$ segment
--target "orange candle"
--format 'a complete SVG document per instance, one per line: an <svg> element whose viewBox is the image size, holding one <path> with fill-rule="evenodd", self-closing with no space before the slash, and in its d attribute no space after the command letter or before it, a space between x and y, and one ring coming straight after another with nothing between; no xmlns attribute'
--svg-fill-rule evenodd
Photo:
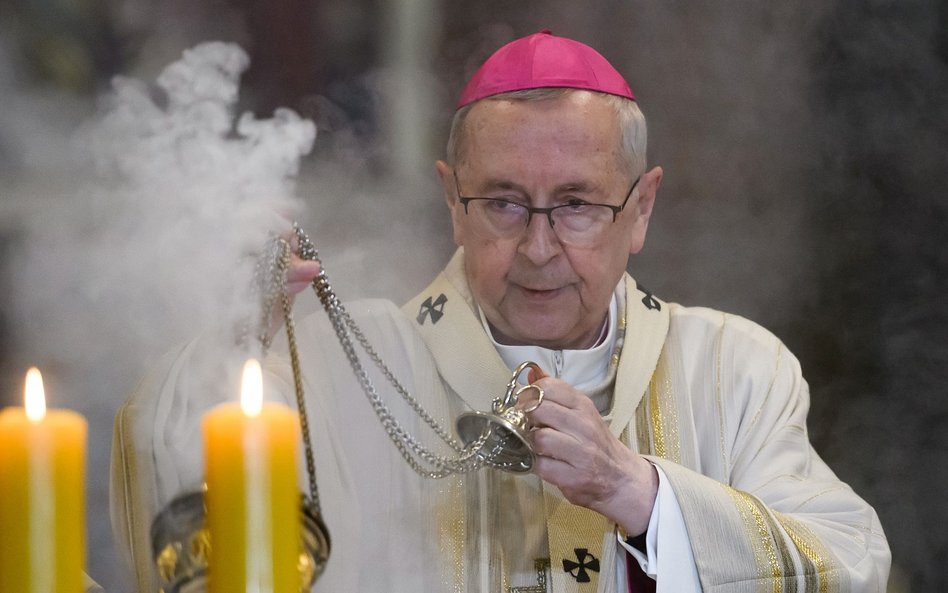
<svg viewBox="0 0 948 593"><path fill-rule="evenodd" d="M27 373L24 408L8 408L0 412L0 592L35 593L81 593L84 589L82 572L85 560L84 483L87 425L82 415L66 410L46 410L41 374L34 367Z"/></svg>
<svg viewBox="0 0 948 593"><path fill-rule="evenodd" d="M205 462L207 520L211 541L208 575L209 593L299 593L300 579L297 567L301 545L300 526L300 497L296 464L300 429L297 414L286 406L262 402L262 379L259 362L250 359L245 366L240 404L224 404L209 412L203 419Z"/></svg>

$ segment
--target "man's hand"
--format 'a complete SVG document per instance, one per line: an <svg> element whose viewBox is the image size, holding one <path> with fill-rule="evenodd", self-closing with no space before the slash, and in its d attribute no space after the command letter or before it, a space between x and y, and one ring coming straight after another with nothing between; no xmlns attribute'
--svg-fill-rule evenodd
<svg viewBox="0 0 948 593"><path fill-rule="evenodd" d="M286 286L291 305L295 301L295 296L310 286L321 270L320 263L316 261L302 259L298 254L298 245L295 235L291 235L290 240L291 253L289 265L286 272ZM268 339L271 340L282 327L284 320L284 312L278 300L273 309L268 330Z"/></svg>
<svg viewBox="0 0 948 593"><path fill-rule="evenodd" d="M544 480L558 487L570 502L596 511L617 523L631 537L646 531L658 489L658 473L651 463L625 446L611 433L590 398L564 381L550 377L536 378L531 371L531 380L544 391L544 401L528 417L534 449L538 456L533 471Z"/></svg>
<svg viewBox="0 0 948 593"><path fill-rule="evenodd" d="M320 272L320 262L311 260L305 260L299 257L295 251L291 255L290 263L286 275L286 279L288 292L291 298L293 298L309 286Z"/></svg>

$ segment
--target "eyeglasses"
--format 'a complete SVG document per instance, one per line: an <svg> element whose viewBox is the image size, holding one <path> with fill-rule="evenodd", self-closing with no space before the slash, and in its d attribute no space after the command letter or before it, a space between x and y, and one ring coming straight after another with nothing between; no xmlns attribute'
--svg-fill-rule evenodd
<svg viewBox="0 0 948 593"><path fill-rule="evenodd" d="M475 232L486 239L510 239L520 237L528 227L534 214L545 215L556 236L562 243L580 247L589 247L596 244L610 224L615 222L618 215L625 208L641 177L635 179L621 206L587 202L574 198L564 204L546 208L528 206L508 199L483 197L462 197L456 171L454 175L459 202L464 206L465 214L471 215Z"/></svg>

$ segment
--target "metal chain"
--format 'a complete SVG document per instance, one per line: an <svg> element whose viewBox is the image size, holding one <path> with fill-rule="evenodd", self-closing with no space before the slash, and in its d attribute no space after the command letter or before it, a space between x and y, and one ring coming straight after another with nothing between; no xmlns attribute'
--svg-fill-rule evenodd
<svg viewBox="0 0 948 593"><path fill-rule="evenodd" d="M339 342L361 387L387 435L408 465L418 474L426 478L439 479L450 475L475 471L491 462L503 449L495 443L489 450L484 450L491 434L489 429L465 447L443 427L398 380L335 295L325 271L321 270L312 283L316 295L326 312ZM269 269L265 271L258 265L258 278L267 278L261 286L263 293L261 327L259 338L265 350L269 348L270 341L268 329L277 297L281 299L303 436L311 496L318 512L319 505L315 468L303 393L302 377L292 318L292 302L286 284L286 272L289 268L291 248L286 240L278 237L273 240L268 251ZM352 337L409 407L458 455L450 457L435 454L404 429L384 402L362 363ZM298 254L302 259L320 262L317 249L299 226L294 224L294 231L298 244Z"/></svg>
<svg viewBox="0 0 948 593"><path fill-rule="evenodd" d="M348 329L362 348L388 381L411 407L434 431L441 439L457 452L461 452L465 449L462 444L447 433L445 429L431 416L397 379L365 337L358 325L352 320L348 313L338 302L333 294L327 278L324 276L318 280L318 285L314 287L322 303L324 293L328 301L336 303L333 309L342 321L342 325ZM347 352L352 348L346 348Z"/></svg>
<svg viewBox="0 0 948 593"><path fill-rule="evenodd" d="M289 350L296 397L300 420L302 436L304 445L305 459L310 485L311 502L317 514L321 514L320 503L316 482L316 474L313 450L305 402L301 368L295 337L295 326L292 315L292 302L285 281L281 285L281 296L285 331L290 345ZM282 240L279 267L280 277L285 279L290 263L291 250L288 243Z"/></svg>
<svg viewBox="0 0 948 593"><path fill-rule="evenodd" d="M499 451L498 446L487 452L483 449L490 436L489 430L465 447L452 437L422 406L397 379L368 341L361 329L349 315L331 287L325 270L321 269L320 274L313 280L313 287L330 320L342 348L369 402L390 439L413 470L421 476L435 479L454 474L474 471L487 464ZM418 416L446 443L457 453L457 457L446 457L435 454L419 442L401 426L381 397L361 362L352 340L353 336L385 378ZM306 234L297 225L295 229L300 258L319 262L318 252Z"/></svg>
<svg viewBox="0 0 948 593"><path fill-rule="evenodd" d="M310 495L308 503L317 516L321 516L321 508L316 476L315 463L304 393L301 370L295 336L295 326L292 315L292 302L286 284L286 273L290 265L291 251L290 244L283 239L276 236L268 245L266 262L258 261L256 276L258 287L263 292L262 311L258 336L265 354L272 343L269 331L275 301L280 298L285 329L289 345L289 351L298 413L304 447L304 452Z"/></svg>

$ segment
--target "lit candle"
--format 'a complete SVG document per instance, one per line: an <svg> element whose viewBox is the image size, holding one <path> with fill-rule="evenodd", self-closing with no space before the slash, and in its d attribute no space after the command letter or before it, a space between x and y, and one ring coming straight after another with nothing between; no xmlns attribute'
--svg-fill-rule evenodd
<svg viewBox="0 0 948 593"><path fill-rule="evenodd" d="M32 368L26 375L25 408L8 408L0 411L0 592L35 593L82 593L84 585L82 572L85 559L84 487L87 423L80 414L65 410L46 410L42 379L38 369Z"/></svg>
<svg viewBox="0 0 948 593"><path fill-rule="evenodd" d="M224 404L209 412L203 419L205 462L207 520L211 541L208 575L209 593L299 593L300 579L297 566L300 552L300 498L296 464L299 438L298 416L287 406L263 401L260 364L251 359L245 364L240 404Z"/></svg>

